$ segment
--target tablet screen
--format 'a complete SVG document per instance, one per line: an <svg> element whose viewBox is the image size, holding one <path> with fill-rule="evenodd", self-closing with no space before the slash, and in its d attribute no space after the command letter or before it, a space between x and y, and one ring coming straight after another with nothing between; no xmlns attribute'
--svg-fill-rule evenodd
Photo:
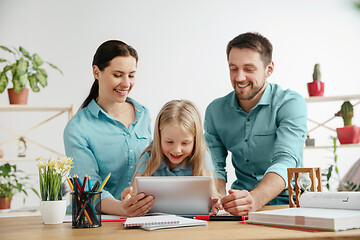
<svg viewBox="0 0 360 240"><path fill-rule="evenodd" d="M142 192L148 195L154 196L155 202L150 212L157 212L180 215L207 215L210 210L211 203L210 199L212 191L212 177L208 176L153 176L149 177L135 177L135 185L136 193Z"/></svg>

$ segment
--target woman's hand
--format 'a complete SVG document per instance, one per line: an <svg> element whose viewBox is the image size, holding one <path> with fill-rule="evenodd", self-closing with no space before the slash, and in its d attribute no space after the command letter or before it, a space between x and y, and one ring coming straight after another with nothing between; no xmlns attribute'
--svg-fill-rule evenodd
<svg viewBox="0 0 360 240"><path fill-rule="evenodd" d="M209 214L210 215L216 215L222 208L223 210L222 204L221 206L220 199L217 197L211 197L211 206L212 204L211 210Z"/></svg>
<svg viewBox="0 0 360 240"><path fill-rule="evenodd" d="M144 193L140 193L136 195L132 196L131 197L132 187L127 187L129 188L125 188L121 194L121 198L120 211L123 213L120 215L132 217L141 216L145 214L151 209L153 205L155 200L154 200L153 196L145 196L145 194Z"/></svg>

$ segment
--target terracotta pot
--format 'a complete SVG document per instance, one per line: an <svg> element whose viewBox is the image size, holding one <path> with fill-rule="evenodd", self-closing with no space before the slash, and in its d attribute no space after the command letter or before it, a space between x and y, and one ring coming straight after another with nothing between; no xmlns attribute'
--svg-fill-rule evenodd
<svg viewBox="0 0 360 240"><path fill-rule="evenodd" d="M9 88L8 91L9 100L10 104L18 104L25 105L27 104L29 89L24 87L20 93L15 92L13 89L14 88Z"/></svg>
<svg viewBox="0 0 360 240"><path fill-rule="evenodd" d="M315 81L307 83L308 91L310 97L313 96L323 96L324 94L324 82L318 81Z"/></svg>
<svg viewBox="0 0 360 240"><path fill-rule="evenodd" d="M7 198L0 198L0 209L10 209L11 202L12 198L12 196L11 196Z"/></svg>
<svg viewBox="0 0 360 240"><path fill-rule="evenodd" d="M360 129L356 126L344 126L346 127L336 129L338 139L341 144L354 144L359 143L360 137Z"/></svg>

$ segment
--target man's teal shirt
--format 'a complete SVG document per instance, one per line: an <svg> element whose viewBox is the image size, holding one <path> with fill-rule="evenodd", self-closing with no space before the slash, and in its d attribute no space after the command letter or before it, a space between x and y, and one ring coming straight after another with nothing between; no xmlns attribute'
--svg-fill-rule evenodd
<svg viewBox="0 0 360 240"><path fill-rule="evenodd" d="M205 116L205 138L215 164L216 172L217 177L227 181L227 174L225 169L228 150L232 155L232 163L235 169L236 179L232 185L232 189L239 189L252 190L263 178L266 173L271 172L276 173L282 177L287 185L287 168L303 167L303 148L307 130L307 110L306 103L301 95L291 90L283 90L279 85L268 83L259 103L247 113L240 108L234 91L223 97L215 100L208 106ZM281 195L287 196L286 188Z"/></svg>

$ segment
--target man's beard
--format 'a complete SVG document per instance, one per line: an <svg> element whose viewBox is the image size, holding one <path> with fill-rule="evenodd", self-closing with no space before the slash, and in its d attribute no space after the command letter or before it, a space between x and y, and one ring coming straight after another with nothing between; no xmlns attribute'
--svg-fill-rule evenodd
<svg viewBox="0 0 360 240"><path fill-rule="evenodd" d="M264 81L263 85L255 92L250 96L246 98L239 96L241 95L236 93L238 92L235 91L238 99L241 100L250 100L252 99L259 94L259 93L264 87L266 83L266 81Z"/></svg>

